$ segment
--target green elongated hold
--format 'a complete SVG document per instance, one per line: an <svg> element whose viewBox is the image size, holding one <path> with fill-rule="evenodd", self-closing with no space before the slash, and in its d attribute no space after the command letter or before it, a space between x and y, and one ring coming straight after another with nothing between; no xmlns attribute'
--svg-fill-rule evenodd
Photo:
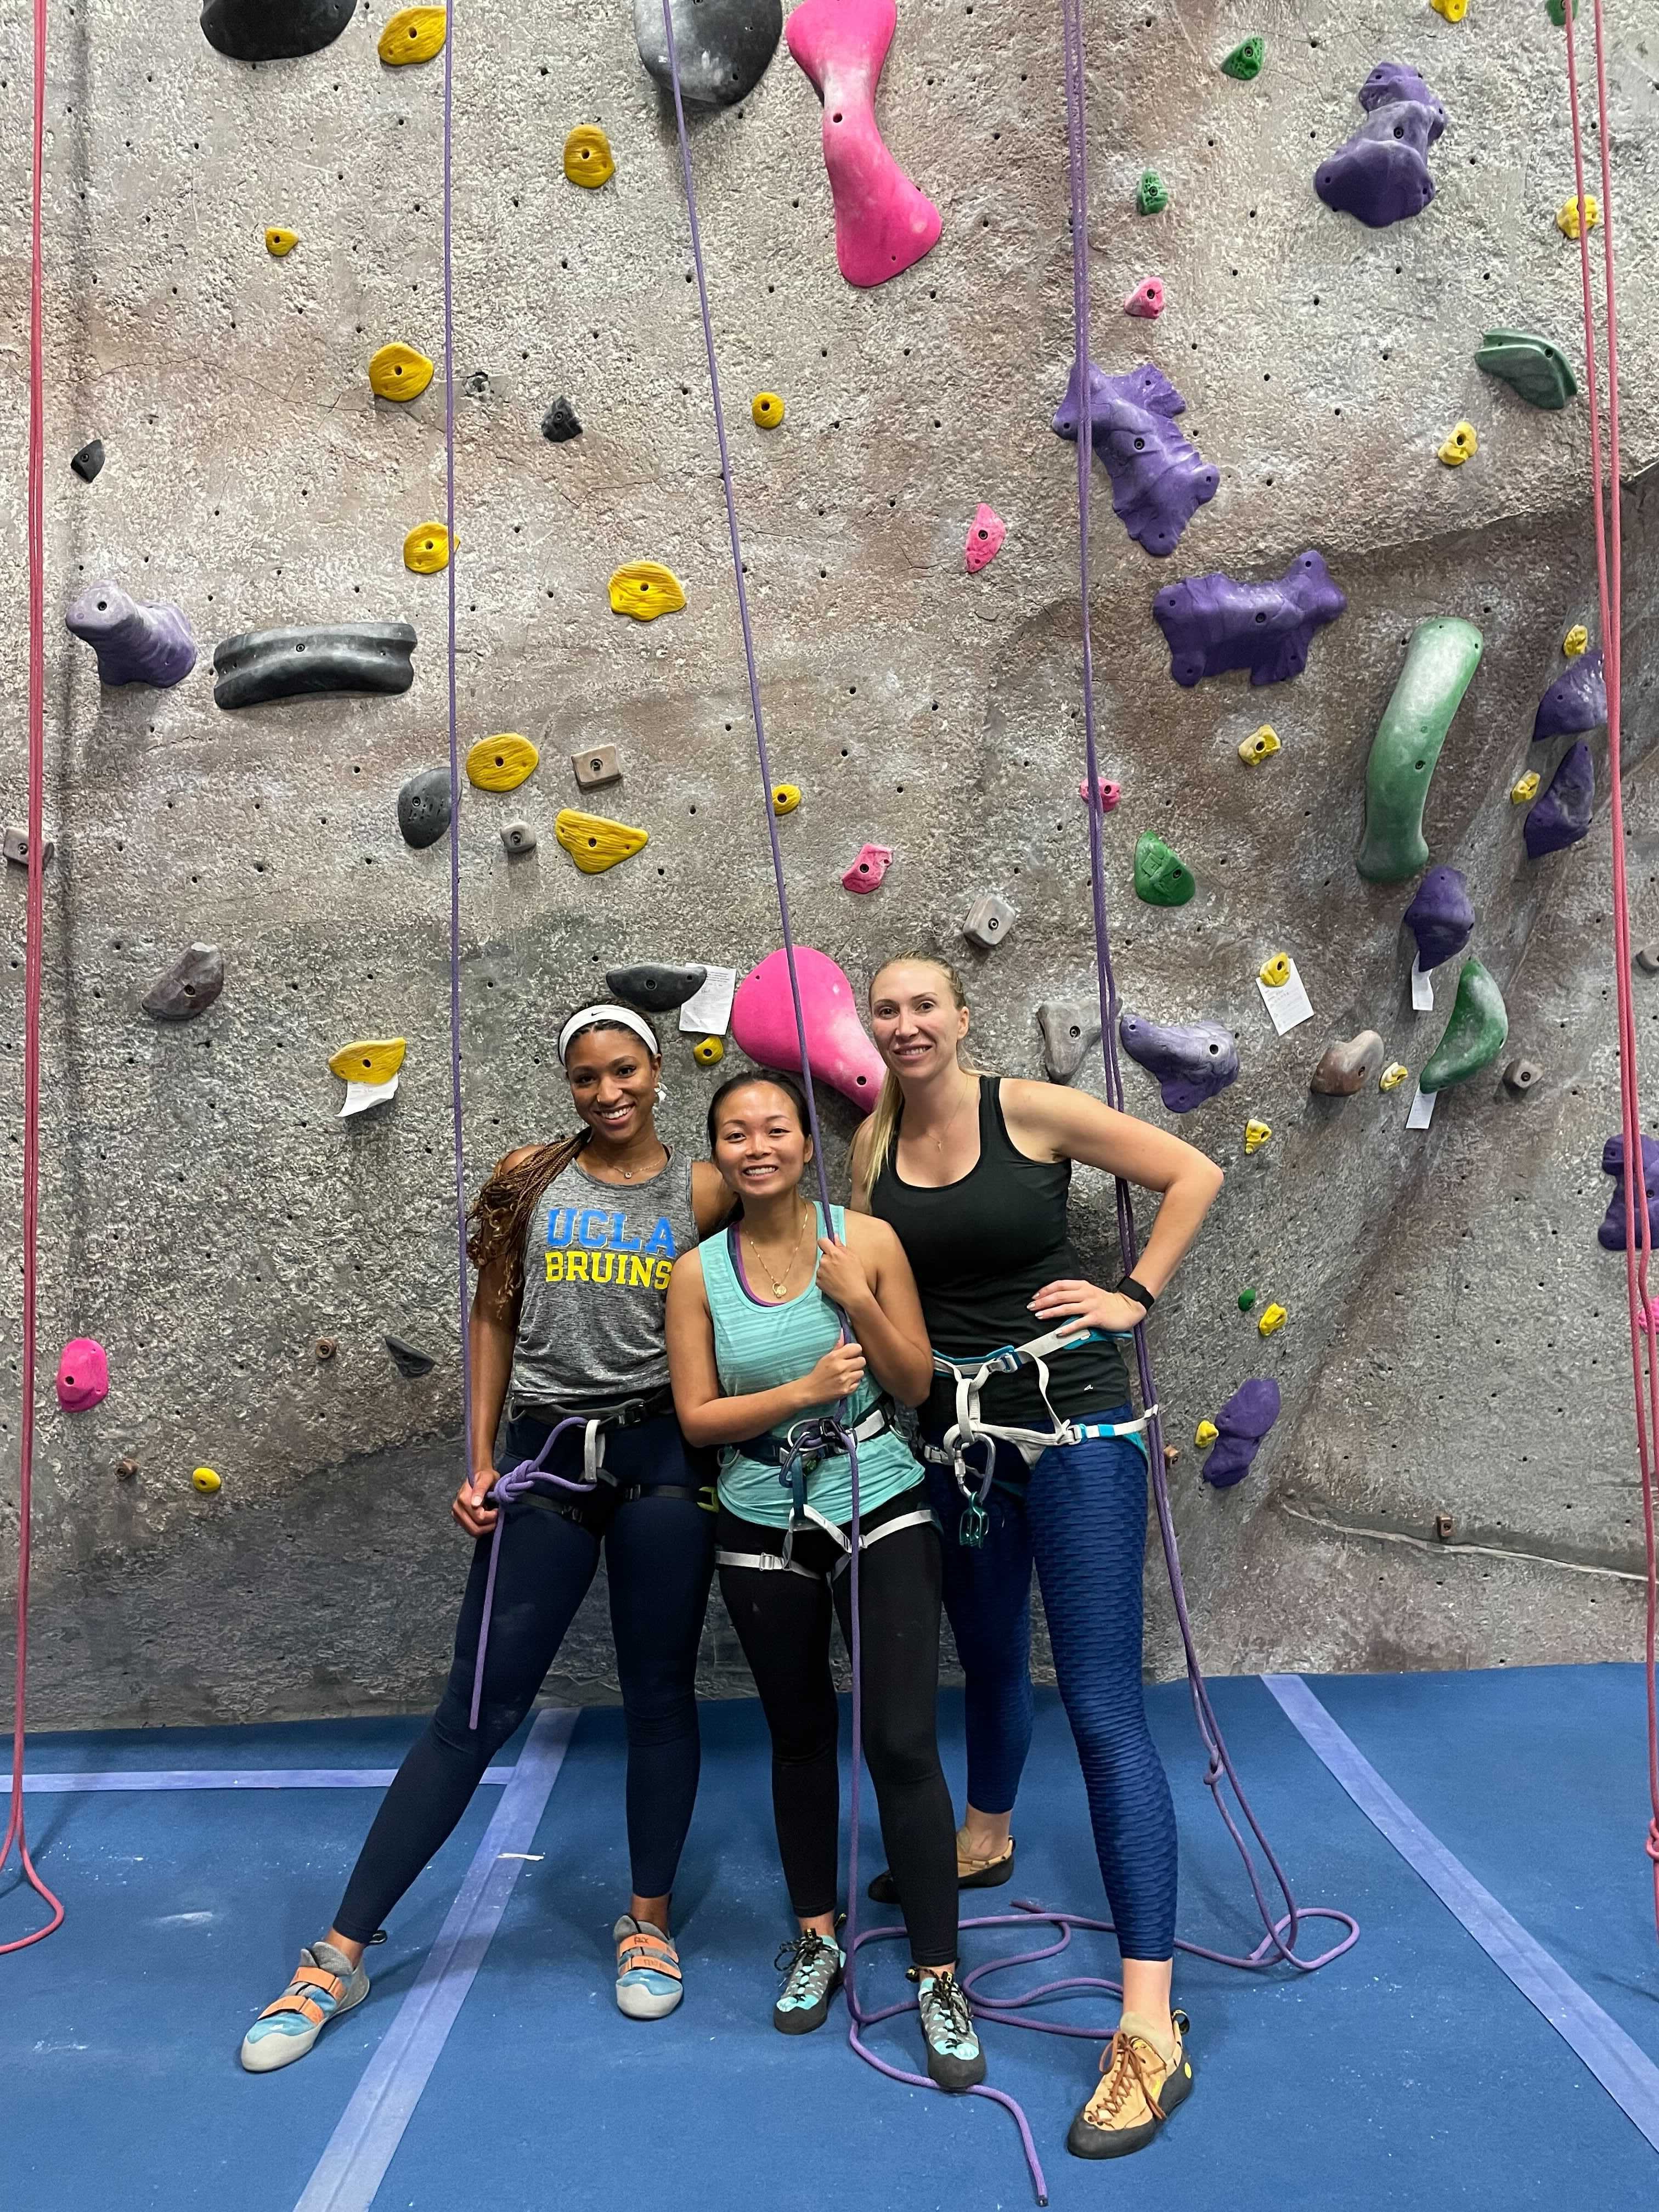
<svg viewBox="0 0 1659 2212"><path fill-rule="evenodd" d="M1503 329L1488 330L1474 359L1477 368L1509 383L1520 396L1540 409L1554 410L1563 408L1577 392L1577 380L1566 357L1553 343L1534 333Z"/></svg>
<svg viewBox="0 0 1659 2212"><path fill-rule="evenodd" d="M1507 1038L1509 1025L1505 1004L1498 985L1479 958L1467 959L1461 972L1453 1010L1441 1040L1419 1079L1421 1091L1433 1093L1470 1079L1500 1054Z"/></svg>
<svg viewBox="0 0 1659 2212"><path fill-rule="evenodd" d="M1136 202L1138 212L1145 217L1164 212L1170 204L1170 194L1155 170L1148 169L1142 173L1137 188Z"/></svg>
<svg viewBox="0 0 1659 2212"><path fill-rule="evenodd" d="M1143 902L1165 907L1186 904L1195 895L1196 881L1191 871L1165 842L1151 831L1139 836L1135 848L1133 878L1135 893Z"/></svg>
<svg viewBox="0 0 1659 2212"><path fill-rule="evenodd" d="M1422 870L1430 854L1422 833L1422 818L1428 790L1449 725L1482 655L1483 638L1478 628L1460 617L1436 617L1419 623L1410 641L1405 665L1372 743L1367 769L1364 833L1357 862L1358 872L1369 882L1390 883L1406 880Z"/></svg>
<svg viewBox="0 0 1659 2212"><path fill-rule="evenodd" d="M1265 48L1264 40L1261 35L1252 35L1240 43L1224 58L1220 65L1223 72L1241 82L1250 82L1258 76L1263 65Z"/></svg>

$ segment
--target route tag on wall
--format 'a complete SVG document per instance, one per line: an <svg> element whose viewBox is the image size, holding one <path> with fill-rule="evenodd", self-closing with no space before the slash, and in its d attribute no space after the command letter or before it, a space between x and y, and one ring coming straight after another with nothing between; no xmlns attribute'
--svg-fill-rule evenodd
<svg viewBox="0 0 1659 2212"><path fill-rule="evenodd" d="M1420 969L1418 959L1414 957L1411 974L1411 997L1413 1012L1433 1011L1434 999L1431 975Z"/></svg>
<svg viewBox="0 0 1659 2212"><path fill-rule="evenodd" d="M1272 987L1257 977L1258 989L1278 1034L1281 1036L1312 1016L1313 1009L1294 960L1289 960L1289 978L1284 984Z"/></svg>
<svg viewBox="0 0 1659 2212"><path fill-rule="evenodd" d="M1407 1115L1407 1126L1408 1129L1423 1130L1428 1128L1431 1121L1437 1093L1425 1093L1419 1087L1414 1097Z"/></svg>
<svg viewBox="0 0 1659 2212"><path fill-rule="evenodd" d="M691 998L680 1006L679 1025L680 1031L702 1036L724 1036L728 1030L738 975L734 968L709 966L705 981Z"/></svg>

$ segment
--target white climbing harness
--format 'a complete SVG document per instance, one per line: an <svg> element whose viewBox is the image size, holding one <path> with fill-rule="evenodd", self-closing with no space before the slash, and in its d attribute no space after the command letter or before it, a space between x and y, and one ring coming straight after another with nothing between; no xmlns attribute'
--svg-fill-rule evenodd
<svg viewBox="0 0 1659 2212"><path fill-rule="evenodd" d="M787 1571L815 1581L833 1582L850 1566L854 1547L847 1533L809 1503L805 1490L811 1473L828 1457L847 1453L848 1438L854 1446L872 1440L892 1429L889 1404L884 1399L850 1429L830 1418L814 1417L793 1424L782 1437L767 1436L735 1448L739 1455L780 1466L780 1481L791 1495L791 1513L781 1552L741 1553L718 1547L716 1565L767 1571ZM814 1528L831 1539L840 1553L827 1574L795 1562L792 1552L796 1535ZM860 1552L900 1529L935 1522L931 1509L921 1507L861 1530L857 1546Z"/></svg>

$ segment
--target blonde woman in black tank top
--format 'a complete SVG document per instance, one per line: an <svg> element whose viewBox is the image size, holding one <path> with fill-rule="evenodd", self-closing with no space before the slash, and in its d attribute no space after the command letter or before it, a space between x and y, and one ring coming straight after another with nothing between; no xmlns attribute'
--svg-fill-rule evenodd
<svg viewBox="0 0 1659 2212"><path fill-rule="evenodd" d="M1146 1522L1146 1453L1138 1436L1098 1435L1043 1448L1060 1421L1100 1432L1134 1420L1119 1344L1164 1291L1223 1183L1219 1169L1179 1138L1061 1085L979 1076L961 1061L970 1019L958 977L941 961L917 954L890 962L872 978L871 1029L888 1070L879 1107L854 1141L853 1205L892 1224L911 1261L934 1351L971 1369L988 1353L1074 1327L1100 1333L1095 1340L1047 1355L1048 1385L1030 1361L984 1383L980 1409L984 1423L1024 1432L1024 1445L994 1442L994 1480L979 1504L963 1498L951 1468L929 1467L929 1492L944 1533L945 1600L965 1671L969 1797L957 1845L962 1887L1000 1885L1013 1873L1012 1805L1030 1734L1030 1589L1035 1563L1060 1690L1084 1769L1097 1856L1122 1955L1124 2017L1068 2136L1068 2148L1084 2158L1115 2157L1143 2148L1193 2085L1184 2017L1170 2010L1176 1884L1176 1825L1167 1782L1146 1727L1141 1684L1141 1583ZM1074 1162L1162 1194L1156 1221L1133 1276L1111 1290L1087 1280L1067 1229L1067 1195ZM935 1444L957 1416L954 1379L939 1378L923 1425Z"/></svg>

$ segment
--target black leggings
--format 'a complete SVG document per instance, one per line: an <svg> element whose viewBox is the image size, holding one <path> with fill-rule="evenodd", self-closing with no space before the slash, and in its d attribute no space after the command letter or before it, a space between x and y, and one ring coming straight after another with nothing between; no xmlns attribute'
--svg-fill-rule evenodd
<svg viewBox="0 0 1659 2212"><path fill-rule="evenodd" d="M859 1558L863 1750L875 1787L883 1837L916 1965L933 1968L954 1960L958 1945L954 1813L939 1760L936 1728L941 1572L938 1531L928 1523L904 1528L868 1547ZM830 1662L831 1588L823 1578L841 1554L827 1534L798 1534L793 1556L813 1575L720 1565L721 1592L757 1685L772 1740L772 1786L780 1852L793 1909L800 1919L833 1913L837 1899L839 1808L838 1710ZM717 1529L720 1553L777 1553L780 1532L750 1524L722 1510ZM844 1571L833 1583L833 1606L845 1640L850 1638L850 1577ZM921 1486L876 1510L872 1525L927 1505Z"/></svg>
<svg viewBox="0 0 1659 2212"><path fill-rule="evenodd" d="M603 1540L628 1742L627 1820L634 1893L652 1898L670 1893L695 1802L701 1761L694 1677L713 1565L714 1517L691 1498L642 1496L623 1504L610 1491L579 1504L577 1520L528 1500L509 1508L502 1532L477 1732L468 1726L490 1540L477 1542L463 1601L448 1684L432 1723L403 1761L366 1839L333 1924L353 1942L368 1942L458 1823L490 1760L526 1717L596 1572ZM608 1435L606 1465L620 1481L695 1489L697 1480L672 1415ZM510 1423L496 1464L502 1470L539 1451L547 1425L525 1418ZM580 1477L580 1434L570 1431L549 1458L556 1473Z"/></svg>

